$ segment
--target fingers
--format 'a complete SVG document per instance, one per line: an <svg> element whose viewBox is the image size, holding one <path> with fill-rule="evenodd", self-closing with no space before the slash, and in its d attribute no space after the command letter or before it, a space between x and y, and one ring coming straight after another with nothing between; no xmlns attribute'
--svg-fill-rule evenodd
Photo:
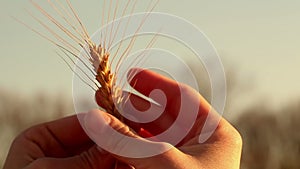
<svg viewBox="0 0 300 169"><path fill-rule="evenodd" d="M144 133L148 131L150 134L145 135L158 136L159 140L166 141L165 133L171 128L173 133L168 132L168 137L173 138L176 132L179 138L173 140L177 140L185 135L186 137L182 140L180 145L184 143L189 139L200 133L202 128L211 109L210 104L195 90L183 84L180 84L163 76L148 70L136 69L131 69L128 74L128 80L130 81L130 85L135 89L158 103L160 106L148 101L134 94L123 93L125 97L122 107L124 111L123 116L129 120L123 121L139 133L144 128ZM96 99L99 105L105 102L105 97L101 96L101 92L96 92ZM134 118L132 119L125 115L129 115ZM162 140L160 136L164 136ZM158 90L160 91L157 95Z"/></svg>
<svg viewBox="0 0 300 169"><path fill-rule="evenodd" d="M108 114L97 110L93 110L86 115L85 122L85 126L87 130L89 136L96 142L98 146L107 151L112 153L114 157L125 163L133 166L137 168L141 167L142 168L150 167L152 164L152 168L158 164L160 164L159 161L160 158L157 156L163 156L166 160L166 158L170 158L166 152L173 151L175 156L181 156L182 154L172 146L166 143L151 142L140 137L127 126L120 122L119 120Z"/></svg>
<svg viewBox="0 0 300 169"><path fill-rule="evenodd" d="M73 151L75 147L79 147L84 144L89 143L91 142L90 138L87 136L81 125L78 120L78 116L83 116L79 114L80 115L75 115L58 120L51 122L46 123L45 126L49 131L49 133L51 133L53 137L59 141L62 146L68 149L73 149Z"/></svg>
<svg viewBox="0 0 300 169"><path fill-rule="evenodd" d="M165 77L153 72L146 70L137 69L133 69L128 73L128 77L131 81L130 84L138 91L155 101L161 106L154 104L134 94L123 93L123 97L124 97L126 101L122 106L126 114L136 118L136 122L131 122L134 120L126 120L125 123L132 127L135 131L139 132L140 128L143 128L148 131L153 135L157 135L161 133L171 126L176 118L178 114L180 107L180 90L178 83ZM99 89L95 96L97 104L102 107L105 106L106 98ZM152 92L157 91L159 92Z"/></svg>
<svg viewBox="0 0 300 169"><path fill-rule="evenodd" d="M124 115L128 120L124 122L135 129L135 131L140 131L141 128L147 130L145 131L149 131L152 135L157 135L161 133L171 126L175 120L176 118L176 112L168 112L166 106L167 105L158 105L152 102L150 102L134 94L124 92L123 96L126 98L128 97L127 101L123 103L121 111L122 111ZM135 128L138 127L140 128Z"/></svg>
<svg viewBox="0 0 300 169"><path fill-rule="evenodd" d="M129 70L128 79L131 86L138 91L148 97L150 92L156 89L160 89L166 94L167 98L167 104L168 102L166 109L170 112L168 113L172 113L177 112L184 100L188 100L190 105L198 105L199 110L198 115L201 116L207 116L211 109L211 106L203 96L189 86L179 83L173 80L152 71L136 68Z"/></svg>
<svg viewBox="0 0 300 169"><path fill-rule="evenodd" d="M42 124L32 127L21 134L15 139L11 147L5 163L5 168L20 168L25 166L33 160L47 156L57 158L72 156L80 153L86 150L91 147L94 143L90 139L83 130L76 116L71 116L62 119ZM27 156L31 158L23 158Z"/></svg>
<svg viewBox="0 0 300 169"><path fill-rule="evenodd" d="M110 155L106 153L101 153L96 146L94 146L87 151L79 155L73 157L63 158L41 158L33 162L23 169L42 169L40 168L47 169L77 169L90 169L94 168L101 169L113 168L115 161L115 159Z"/></svg>
<svg viewBox="0 0 300 169"><path fill-rule="evenodd" d="M140 92L154 100L161 105L160 107L134 94L122 93L126 101L122 106L125 113L122 115L129 115L135 118L136 121L126 117L125 123L138 132L142 128L149 132L153 135L157 135L163 132L173 124L180 112L185 114L186 119L178 121L188 129L186 124L193 123L194 118L199 118L204 122L207 115L210 110L210 106L206 100L197 92L183 84L180 84L163 76L148 70L144 70L135 68L130 70L128 74L128 79L133 87ZM105 96L102 96L101 91L96 91L96 101L100 106L106 101ZM157 94L157 89L161 91L161 92ZM148 118L148 121L143 120Z"/></svg>
<svg viewBox="0 0 300 169"><path fill-rule="evenodd" d="M168 113L176 118L180 110L184 107L184 111L189 115L190 111L190 107L197 107L198 111L198 117L202 118L207 116L211 109L211 105L199 93L192 88L186 85L177 82L152 71L148 70L138 69L140 68L134 68L129 71L128 75L128 79L131 86L138 91L146 96L148 96L156 89L163 91L166 96L167 101L166 110ZM156 100L158 99L153 99Z"/></svg>
<svg viewBox="0 0 300 169"><path fill-rule="evenodd" d="M186 130L190 130L187 135L182 141L181 144L185 143L188 140L193 137L200 134L204 125L207 120L208 115L211 110L211 106L198 92L187 86L183 84L180 84L163 76L148 70L137 69L133 69L129 71L128 79L131 86L138 91L147 96L155 89L161 89L167 96L167 101L166 112L160 117L173 117L173 119L166 121L162 120L162 118L157 119L156 123L147 123L142 125L147 131L154 132L151 130L157 126L162 126L157 123L165 124L165 126L158 128L164 130L159 130L160 133L167 129L171 126L176 118L180 116L179 114L184 113L184 120L179 121L181 128L186 128ZM207 123L217 123L220 118L216 112L212 111L212 113ZM195 124L192 126L187 125L193 123ZM154 135L160 134L157 131ZM170 116L164 116L164 114L168 114Z"/></svg>
<svg viewBox="0 0 300 169"><path fill-rule="evenodd" d="M126 101L121 104L119 110L123 112L124 123L131 127L132 129L140 134L145 137L155 135L157 135L161 133L171 126L175 119L178 111L167 112L166 106L159 106L144 99L136 95L131 93L123 92L123 96ZM100 92L96 91L96 101L100 107L105 101L105 99ZM150 132L152 134L147 134L146 131Z"/></svg>
<svg viewBox="0 0 300 169"><path fill-rule="evenodd" d="M155 89L162 89L162 90L167 92L168 91L172 92L174 87L175 88L178 87L178 83L177 82L159 74L149 70L143 69L135 68L128 71L127 78L131 86L138 91L146 96L150 96L148 95Z"/></svg>
<svg viewBox="0 0 300 169"><path fill-rule="evenodd" d="M175 81L156 73L149 70L144 70L136 68L137 69L131 69L129 72L127 77L131 86L136 90L147 97L151 98L152 99L160 104L163 104L160 102L166 102L165 105L166 110L173 113L176 118L176 116L180 105L177 103L180 103L181 85ZM107 100L107 96L104 96L100 89L96 91L95 98L98 105L102 107L105 107ZM142 108L148 107L146 106L142 106ZM146 102L142 103L146 105ZM136 104L134 105L138 105L140 104Z"/></svg>
<svg viewBox="0 0 300 169"><path fill-rule="evenodd" d="M192 104L196 104L201 103L199 106L199 114L206 114L210 111L210 106L208 102L196 91L195 91L191 88L185 85L168 78L152 71L138 68L135 68L130 70L127 77L130 84L133 88L146 96L150 96L149 95L152 91L156 89L160 89L167 95L168 103L173 106L177 107L173 109L170 108L169 110L175 110L179 108L175 105L179 105L182 99L187 99L193 102L192 103ZM187 94L187 96L183 98L180 97L182 97L181 93Z"/></svg>
<svg viewBox="0 0 300 169"><path fill-rule="evenodd" d="M167 106L166 108L170 110L176 110L172 107L176 106L176 102L177 102L180 95L180 84L177 82L171 79L154 72L149 70L145 70L137 68L134 68L129 71L127 75L127 78L131 86L136 90L142 94L148 97L150 96L153 91L157 91L158 90L162 91L165 95L166 96ZM160 97L155 97L157 98L150 97L155 101L159 102Z"/></svg>
<svg viewBox="0 0 300 169"><path fill-rule="evenodd" d="M80 124L76 115L68 117L54 121L43 124L35 127L31 129L26 133L27 137L31 139L31 141L39 143L40 147L48 156L55 157L62 155L62 151L67 155L72 155L80 153L88 147L92 145L92 142L85 132Z"/></svg>

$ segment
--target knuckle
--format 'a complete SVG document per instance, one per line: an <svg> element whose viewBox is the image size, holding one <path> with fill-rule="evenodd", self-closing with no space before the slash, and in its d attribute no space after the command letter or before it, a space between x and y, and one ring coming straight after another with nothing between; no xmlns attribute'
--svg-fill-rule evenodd
<svg viewBox="0 0 300 169"><path fill-rule="evenodd" d="M16 136L12 142L12 147L21 147L19 146L26 147L31 146L30 142L37 142L41 136L45 133L45 127L42 126L44 125L38 125L31 127L23 131L19 134Z"/></svg>
<svg viewBox="0 0 300 169"><path fill-rule="evenodd" d="M13 141L13 145L17 144L24 141L27 138L32 135L33 131L34 130L36 130L32 127L30 128L29 128L23 131L17 135Z"/></svg>
<svg viewBox="0 0 300 169"><path fill-rule="evenodd" d="M243 140L241 135L238 130L235 129L234 132L234 137L233 141L234 139L233 143L238 146L241 147L242 147L243 143Z"/></svg>
<svg viewBox="0 0 300 169"><path fill-rule="evenodd" d="M230 125L230 128L228 134L229 139L228 140L230 144L231 145L236 148L237 148L241 149L243 144L242 136L241 135L238 130L234 127Z"/></svg>
<svg viewBox="0 0 300 169"><path fill-rule="evenodd" d="M46 128L42 125L38 125L31 127L22 132L18 137L23 138L31 139L35 138L35 137L40 135L40 134L44 133L45 129Z"/></svg>

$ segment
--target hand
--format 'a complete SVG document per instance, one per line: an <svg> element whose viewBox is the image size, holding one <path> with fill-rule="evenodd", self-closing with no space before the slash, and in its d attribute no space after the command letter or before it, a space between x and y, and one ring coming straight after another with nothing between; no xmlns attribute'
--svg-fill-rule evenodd
<svg viewBox="0 0 300 169"><path fill-rule="evenodd" d="M198 169L208 168L219 169L238 169L240 164L242 142L241 137L237 130L224 119L219 116L214 110L210 111L211 107L207 101L197 92L191 88L183 84L179 84L174 81L148 70L143 70L133 69L131 74L135 74L133 78L128 78L132 87L143 95L147 96L151 95L151 90L160 89L166 96L167 102L164 109L165 110L160 117L153 121L148 123L136 123L125 119L126 126L117 119L107 113L97 110L91 111L86 120L88 133L95 142L115 152L130 152L136 150L143 151L144 148L138 148L134 145L131 145L126 138L122 137L118 138L112 136L111 132L107 128L107 124L119 132L125 135L139 139L146 142L140 136L146 137L155 136L163 132L171 126L177 117L180 109L180 94L184 93L184 100L189 103L190 108L193 104L199 106L197 115L197 119L189 133L174 147L164 153L148 158L131 158L114 155L114 157L123 162L131 165L138 169L166 169L164 168L173 169L189 168ZM133 112L137 110L128 108L127 101L123 106L124 112L132 116L147 110L153 105L149 102L133 94L128 97L133 105L139 112ZM219 121L216 129L211 136L205 143L199 144L198 139L204 125L207 119L208 113L213 113L210 122ZM101 93L96 93L96 99L99 105L103 104ZM189 108L185 107L185 116L189 116ZM160 98L154 96L153 100L160 103ZM193 121L183 121L190 124Z"/></svg>
<svg viewBox="0 0 300 169"><path fill-rule="evenodd" d="M178 113L178 106L174 103L178 102L178 89L182 89L186 93L191 104L201 102L196 122L189 133L178 145L163 153L152 157L140 158L133 158L120 156L116 154L111 154L99 149L89 138L83 130L77 118L74 116L52 122L39 125L28 130L15 139L8 156L5 164L4 169L15 169L24 168L28 169L39 168L55 168L59 169L76 168L88 169L93 168L114 168L116 159L122 163L118 162L118 168L131 168L128 166L133 166L137 169L168 168L172 169L191 168L199 169L204 168L239 168L241 152L241 138L237 131L225 120L221 119L216 130L210 138L204 143L200 145L197 141L205 120L210 109L209 105L197 92L186 86L175 82L152 72L144 70L136 75L133 79L130 79L131 85L138 91L147 96L148 96L153 89L161 89L166 95L168 101L166 105L166 109L160 118L150 123L137 123L125 121L134 131L130 130L130 128L109 114L96 110L90 112L84 117L85 121L85 128L96 143L101 142L104 138L116 152L120 147L124 150L129 151L135 148L126 143L126 140L121 139L117 140L110 138L110 134L107 129L107 124L119 132L128 136L147 142L134 132L135 131L144 136L154 136L162 132L170 126ZM149 107L150 103L134 95L130 95L130 100L132 100L135 107L140 110L144 110ZM101 104L101 96L97 95L97 102ZM219 118L216 112L214 117Z"/></svg>
<svg viewBox="0 0 300 169"><path fill-rule="evenodd" d="M80 169L103 168L111 168L114 164L114 160L112 156L106 153L101 152L84 132L76 116L69 117L31 127L19 135L14 141L11 147L4 166L4 169L66 169Z"/></svg>

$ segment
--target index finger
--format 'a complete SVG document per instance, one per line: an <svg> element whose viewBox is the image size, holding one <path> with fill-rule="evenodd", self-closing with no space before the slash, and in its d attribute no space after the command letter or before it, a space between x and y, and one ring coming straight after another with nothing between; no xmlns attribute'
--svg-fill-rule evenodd
<svg viewBox="0 0 300 169"><path fill-rule="evenodd" d="M72 116L68 117L62 119L37 125L28 129L18 136L14 141L11 147L4 166L11 168L21 168L27 165L36 159L44 157L62 158L71 156L79 154L89 148L94 144L85 133L80 124L76 116Z"/></svg>
<svg viewBox="0 0 300 169"><path fill-rule="evenodd" d="M67 117L61 119L50 122L44 123L31 128L25 132L26 137L34 142L38 143L43 152L47 152L45 154L46 156L57 157L65 153L65 156L78 154L90 147L93 143L87 135L80 124L77 116L81 115L74 115Z"/></svg>
<svg viewBox="0 0 300 169"><path fill-rule="evenodd" d="M138 68L134 68L128 71L127 78L128 80L130 85L136 90L142 94L146 96L150 96L148 95L155 89L160 89L165 92L168 97L168 93L170 95L178 94L175 92L174 94L174 89L178 89L179 87L179 83L171 79L152 71L145 69Z"/></svg>

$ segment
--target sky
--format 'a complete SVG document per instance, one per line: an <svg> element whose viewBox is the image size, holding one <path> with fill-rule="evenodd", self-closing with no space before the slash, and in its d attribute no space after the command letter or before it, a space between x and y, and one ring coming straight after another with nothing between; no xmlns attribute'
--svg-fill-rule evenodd
<svg viewBox="0 0 300 169"><path fill-rule="evenodd" d="M235 103L243 108L251 104L269 104L275 107L289 102L295 102L300 96L300 58L300 1L296 0L207 0L188 0L184 1L174 0L161 0L154 11L168 13L182 17L193 23L207 35L219 53L226 69L234 72L241 84L252 86L239 91L238 98ZM72 73L63 62L55 53L55 49L51 44L30 31L10 17L15 17L34 27L38 25L23 9L33 10L29 1L18 1L0 0L0 52L0 89L14 91L23 94L32 94L40 92L53 93L64 93L71 96L72 92ZM100 0L91 0L87 1L71 1L91 33L95 32L99 26L101 15L101 7ZM139 2L137 10L142 10L144 4Z"/></svg>

